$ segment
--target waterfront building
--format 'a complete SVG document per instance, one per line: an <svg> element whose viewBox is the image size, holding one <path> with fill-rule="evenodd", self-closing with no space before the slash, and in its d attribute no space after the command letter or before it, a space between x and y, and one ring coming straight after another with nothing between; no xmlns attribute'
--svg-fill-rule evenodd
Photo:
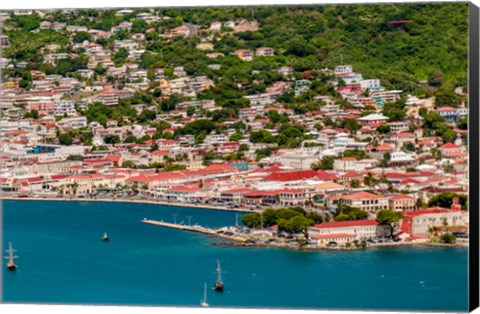
<svg viewBox="0 0 480 314"><path fill-rule="evenodd" d="M460 209L458 198L455 198L450 209L433 208L415 211L408 211L404 212L405 217L402 221L401 226L401 231L413 237L427 237L432 234L434 228L441 229L441 232L446 232L450 229L460 230L464 231L467 229L469 220L468 211L464 211Z"/></svg>
<svg viewBox="0 0 480 314"><path fill-rule="evenodd" d="M364 240L377 237L386 236L390 234L390 227L386 225L381 225L373 219L366 220L348 221L330 222L326 222L312 226L308 230L310 237L313 237L319 235L329 235L329 236L341 234L348 235L356 240Z"/></svg>
<svg viewBox="0 0 480 314"><path fill-rule="evenodd" d="M311 236L311 240L312 238L316 242L318 246L325 246L334 243L337 245L344 245L348 243L351 243L356 240L356 236L354 234L344 233L340 233L338 234L318 234Z"/></svg>

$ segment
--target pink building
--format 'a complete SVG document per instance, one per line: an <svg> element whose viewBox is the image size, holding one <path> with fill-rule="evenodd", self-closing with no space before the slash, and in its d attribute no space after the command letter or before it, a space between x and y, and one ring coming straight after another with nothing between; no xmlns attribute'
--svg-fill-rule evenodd
<svg viewBox="0 0 480 314"><path fill-rule="evenodd" d="M244 49L240 49L235 51L235 55L236 55L241 59L245 61L249 61L253 59L253 52L249 50Z"/></svg>
<svg viewBox="0 0 480 314"><path fill-rule="evenodd" d="M28 108L29 111L35 110L39 112L37 113L40 115L53 115L55 111L55 106L54 102L35 102L33 103L29 103L27 108Z"/></svg>

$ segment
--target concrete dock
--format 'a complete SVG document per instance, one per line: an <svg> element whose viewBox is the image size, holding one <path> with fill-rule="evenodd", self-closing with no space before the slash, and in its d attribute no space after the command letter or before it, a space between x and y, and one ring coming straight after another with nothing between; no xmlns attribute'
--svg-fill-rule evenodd
<svg viewBox="0 0 480 314"><path fill-rule="evenodd" d="M194 232L201 233L216 237L227 239L238 242L244 242L248 240L247 238L238 236L227 235L222 233L218 233L214 230L200 226L192 226L177 224L170 223L159 221L145 219L140 221L141 223L176 229Z"/></svg>

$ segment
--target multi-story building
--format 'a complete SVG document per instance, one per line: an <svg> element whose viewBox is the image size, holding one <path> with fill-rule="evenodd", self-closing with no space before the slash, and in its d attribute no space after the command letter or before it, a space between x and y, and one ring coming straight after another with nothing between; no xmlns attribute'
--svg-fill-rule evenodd
<svg viewBox="0 0 480 314"><path fill-rule="evenodd" d="M416 201L414 197L407 195L402 194L398 194L389 198L388 202L389 204L389 209L395 211L407 211L415 210L415 205Z"/></svg>
<svg viewBox="0 0 480 314"><path fill-rule="evenodd" d="M352 207L356 207L366 211L379 210L388 209L388 198L383 195L372 194L372 193L362 191L348 195L346 195L339 197L339 203L342 205L346 205Z"/></svg>
<svg viewBox="0 0 480 314"><path fill-rule="evenodd" d="M274 49L269 47L260 47L256 49L255 54L258 56L274 56Z"/></svg>
<svg viewBox="0 0 480 314"><path fill-rule="evenodd" d="M233 53L236 55L241 59L245 61L249 61L253 59L253 53L251 50L241 49L239 50L237 50Z"/></svg>
<svg viewBox="0 0 480 314"><path fill-rule="evenodd" d="M350 65L340 65L336 67L334 71L335 75L351 73L353 72L353 67Z"/></svg>
<svg viewBox="0 0 480 314"><path fill-rule="evenodd" d="M315 225L309 228L308 227L308 232L311 237L315 239L315 236L322 235L348 235L356 240L364 240L377 237L389 235L390 227L386 225L381 225L373 219L367 220L347 221L331 222L327 222Z"/></svg>
<svg viewBox="0 0 480 314"><path fill-rule="evenodd" d="M56 101L54 104L55 108L54 111L54 115L57 116L75 116L77 113L75 109L75 105L73 101L65 100L61 100L63 101Z"/></svg>

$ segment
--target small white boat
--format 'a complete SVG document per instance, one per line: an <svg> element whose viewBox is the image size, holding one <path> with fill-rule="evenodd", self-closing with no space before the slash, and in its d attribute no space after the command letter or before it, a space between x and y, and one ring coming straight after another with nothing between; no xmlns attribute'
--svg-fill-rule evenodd
<svg viewBox="0 0 480 314"><path fill-rule="evenodd" d="M204 296L202 301L201 299L200 305L203 307L209 307L209 304L207 302L207 285L205 282L204 287Z"/></svg>
<svg viewBox="0 0 480 314"><path fill-rule="evenodd" d="M104 242L108 242L109 240L108 234L105 232L103 236L103 240Z"/></svg>

